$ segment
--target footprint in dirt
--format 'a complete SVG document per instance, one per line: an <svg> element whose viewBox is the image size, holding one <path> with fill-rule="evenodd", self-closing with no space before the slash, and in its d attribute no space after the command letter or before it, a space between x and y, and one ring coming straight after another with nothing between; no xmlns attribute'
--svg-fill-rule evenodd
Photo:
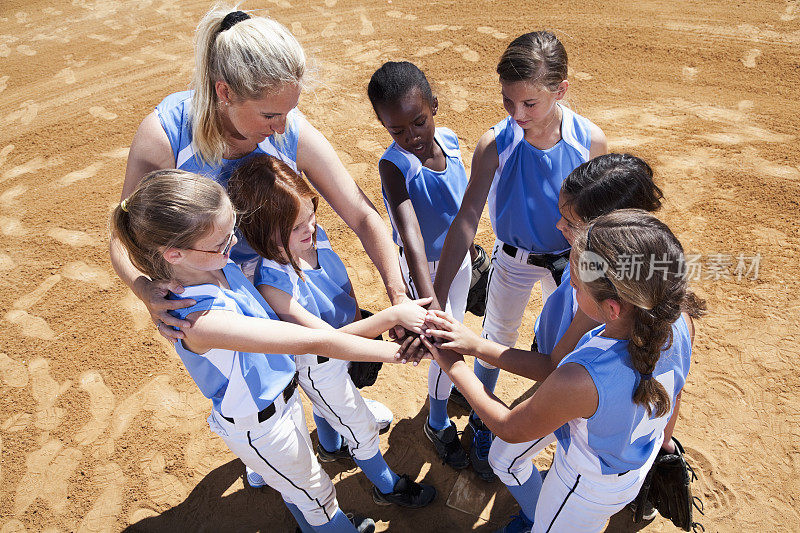
<svg viewBox="0 0 800 533"><path fill-rule="evenodd" d="M10 358L7 354L0 352L0 375L2 378L3 383L11 387L17 388L26 387L29 378L27 369L23 363Z"/></svg>
<svg viewBox="0 0 800 533"><path fill-rule="evenodd" d="M88 246L98 246L102 244L102 240L81 231L71 230L56 227L51 229L47 232L47 235L64 244L75 247Z"/></svg>
<svg viewBox="0 0 800 533"><path fill-rule="evenodd" d="M95 501L90 510L85 516L80 525L79 530L93 533L98 532L109 531L109 524L114 524L117 516L121 513L123 501L125 481L124 473L119 465L112 462L96 468L92 478L92 485L102 487L102 491Z"/></svg>
<svg viewBox="0 0 800 533"><path fill-rule="evenodd" d="M118 115L112 112L101 106L93 106L89 108L89 112L92 116L106 120L112 120L116 119Z"/></svg>
<svg viewBox="0 0 800 533"><path fill-rule="evenodd" d="M747 51L744 55L741 61L744 66L748 68L755 68L757 65L755 60L763 54L760 49L754 48Z"/></svg>
<svg viewBox="0 0 800 533"><path fill-rule="evenodd" d="M786 0L786 7L784 13L781 14L780 19L782 21L787 22L795 20L797 18L797 14L800 10L800 1L796 0Z"/></svg>
<svg viewBox="0 0 800 533"><path fill-rule="evenodd" d="M14 514L21 515L39 498L45 501L53 511L60 514L66 511L69 502L67 498L69 486L69 479L74 473L83 455L79 450L72 448L66 448L58 439L53 439L44 444L42 448L29 454L26 459L26 473L18 483L14 503Z"/></svg>
<svg viewBox="0 0 800 533"><path fill-rule="evenodd" d="M148 311L143 302L132 293L132 291L128 291L125 297L120 300L120 304L130 313L133 323L135 331L139 331L149 326L154 326Z"/></svg>
<svg viewBox="0 0 800 533"><path fill-rule="evenodd" d="M23 125L27 125L33 122L38 114L39 108L39 104L31 100L21 103L19 109L7 115L4 119L4 124L10 124L18 121Z"/></svg>
<svg viewBox="0 0 800 533"><path fill-rule="evenodd" d="M16 237L24 236L27 232L19 219L14 217L0 216L0 233L7 236Z"/></svg>
<svg viewBox="0 0 800 533"><path fill-rule="evenodd" d="M71 387L72 382L67 380L60 384L49 374L49 362L43 358L37 358L30 362L28 369L30 377L32 395L37 404L35 412L36 420L34 424L37 428L46 431L54 430L59 424L65 413L63 408L54 406L60 396Z"/></svg>
<svg viewBox="0 0 800 533"><path fill-rule="evenodd" d="M115 399L113 393L105 384L101 375L95 371L89 371L80 376L79 385L89 396L89 412L92 418L88 423L78 430L74 437L77 444L84 446L92 443L106 430L115 406Z"/></svg>
<svg viewBox="0 0 800 533"><path fill-rule="evenodd" d="M70 172L55 182L56 187L62 187L70 185L78 181L93 177L102 167L104 163L102 162L95 162L84 168Z"/></svg>
<svg viewBox="0 0 800 533"><path fill-rule="evenodd" d="M10 270L16 267L16 263L10 255L0 252L0 271Z"/></svg>
<svg viewBox="0 0 800 533"><path fill-rule="evenodd" d="M363 12L360 15L361 26L360 35L365 36L371 35L375 32L373 24L367 17Z"/></svg>
<svg viewBox="0 0 800 533"><path fill-rule="evenodd" d="M8 75L3 75L5 76L0 76L0 93L4 91L7 87L7 83L10 78Z"/></svg>
<svg viewBox="0 0 800 533"><path fill-rule="evenodd" d="M19 327L23 335L44 340L53 340L57 337L48 324L43 318L30 314L23 310L14 309L7 312L5 316L5 320Z"/></svg>
<svg viewBox="0 0 800 533"><path fill-rule="evenodd" d="M477 32L484 34L489 35L493 37L498 40L504 41L504 40L508 39L509 35L494 28L489 26L481 26L477 28Z"/></svg>
<svg viewBox="0 0 800 533"><path fill-rule="evenodd" d="M18 199L28 191L28 187L23 185L19 185L9 188L0 195L0 205L5 209L9 209L14 208L15 212L19 213L21 208Z"/></svg>
<svg viewBox="0 0 800 533"><path fill-rule="evenodd" d="M161 452L153 452L141 457L140 464L147 479L147 492L149 497L156 506L161 507L172 507L177 505L184 501L189 492L188 488L175 476L171 474L165 473L166 461Z"/></svg>
<svg viewBox="0 0 800 533"><path fill-rule="evenodd" d="M410 21L417 20L417 16L412 14L406 14L396 10L391 10L386 12L386 16L392 18L406 20Z"/></svg>
<svg viewBox="0 0 800 533"><path fill-rule="evenodd" d="M27 310L43 298L61 279L61 275L55 274L48 277L35 289L29 292L15 301L12 305L14 309Z"/></svg>
<svg viewBox="0 0 800 533"><path fill-rule="evenodd" d="M687 462L692 465L698 477L692 488L694 495L701 497L707 516L711 510L715 520L731 516L737 512L738 491L731 488L731 481L722 475L719 466L713 458L713 454L686 445L686 452Z"/></svg>
<svg viewBox="0 0 800 533"><path fill-rule="evenodd" d="M101 289L108 289L112 287L113 283L111 277L107 271L99 266L89 265L82 261L68 263L63 270L63 277L70 279L80 281L96 285Z"/></svg>
<svg viewBox="0 0 800 533"><path fill-rule="evenodd" d="M455 51L462 54L462 58L467 61L476 62L480 60L480 56L477 52L472 50L468 47L464 45L459 45L453 48Z"/></svg>

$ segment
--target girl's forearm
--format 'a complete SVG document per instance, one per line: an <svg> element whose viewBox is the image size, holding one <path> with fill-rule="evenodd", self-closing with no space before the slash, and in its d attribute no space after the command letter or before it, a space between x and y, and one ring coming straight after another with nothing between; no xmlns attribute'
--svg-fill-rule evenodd
<svg viewBox="0 0 800 533"><path fill-rule="evenodd" d="M473 354L480 359L492 365L512 373L538 381L545 380L555 368L548 355L532 351L506 347L483 337L478 345L477 353Z"/></svg>

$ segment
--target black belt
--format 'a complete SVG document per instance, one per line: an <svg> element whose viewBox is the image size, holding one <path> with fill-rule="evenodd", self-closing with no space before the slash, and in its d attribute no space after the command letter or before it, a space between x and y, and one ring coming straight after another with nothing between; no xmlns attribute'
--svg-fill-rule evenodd
<svg viewBox="0 0 800 533"><path fill-rule="evenodd" d="M287 386L282 392L282 395L285 402L288 402L296 390L298 383L297 372ZM265 421L275 414L276 410L275 406L273 402L258 413L258 422L260 423ZM221 417L231 423L235 423L234 419L220 414Z"/></svg>
<svg viewBox="0 0 800 533"><path fill-rule="evenodd" d="M320 364L327 362L330 360L328 357L321 356L317 356L317 363Z"/></svg>
<svg viewBox="0 0 800 533"><path fill-rule="evenodd" d="M560 285L561 277L565 268L569 261L570 250L555 254L546 253L542 254L527 252L523 250L523 254L527 254L526 260L527 264L546 268L552 273L556 285ZM504 253L512 257L516 257L517 253L520 249L510 244L503 243L502 249Z"/></svg>

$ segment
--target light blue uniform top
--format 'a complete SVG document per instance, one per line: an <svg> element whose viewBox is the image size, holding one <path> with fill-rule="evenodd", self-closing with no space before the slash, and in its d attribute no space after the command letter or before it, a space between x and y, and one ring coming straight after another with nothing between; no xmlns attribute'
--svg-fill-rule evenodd
<svg viewBox="0 0 800 533"><path fill-rule="evenodd" d="M302 269L303 279L296 273L291 264L281 264L275 261L260 258L256 268L254 282L256 286L269 285L289 294L304 308L336 329L353 322L356 315L356 302L351 294L352 288L345 266L339 257L333 250L324 230L318 224L317 229L317 247L318 269Z"/></svg>
<svg viewBox="0 0 800 533"><path fill-rule="evenodd" d="M237 159L224 159L218 164L212 164L201 160L192 141L191 112L193 91L183 91L168 96L156 107L156 111L169 140L175 159L175 168L199 174L214 180L226 187L231 174L236 168L251 157L258 154L266 154L276 157L289 165L293 170L297 171L297 152L300 112L295 109L288 112L285 131L282 135L271 135L261 142L253 152ZM231 251L231 258L238 264L256 258L257 254L250 246L239 230L236 231L238 242Z"/></svg>
<svg viewBox="0 0 800 533"><path fill-rule="evenodd" d="M233 418L250 416L269 406L291 381L296 370L293 356L284 354L247 353L222 349L212 349L202 354L197 354L185 348L180 340L173 345L192 378L205 396L211 399L215 410L227 417ZM211 284L187 286L181 295L170 294L171 299L194 299L196 304L187 308L170 311L172 315L182 319L196 311L227 311L250 317L278 320L278 318L263 298L234 263L229 261L223 270L230 289Z"/></svg>
<svg viewBox="0 0 800 533"><path fill-rule="evenodd" d="M467 184L467 178L456 134L448 128L436 128L434 138L446 156L446 167L444 171L438 172L423 166L417 156L405 150L394 141L380 158L394 164L405 178L406 187L417 218L424 242L428 262L439 260L447 232L461 205ZM382 190L384 202L392 224L394 242L399 246L403 246L385 194Z"/></svg>
<svg viewBox="0 0 800 533"><path fill-rule="evenodd" d="M682 316L672 325L673 341L670 347L662 351L652 376L663 385L671 400L670 412L661 417L649 419L645 407L632 403L633 394L639 383L640 375L633 367L628 349L628 341L603 337L604 325L599 326L586 334L579 342L575 350L564 358L559 365L574 363L582 365L589 373L597 389L599 401L597 410L591 418L571 420L555 432L559 445L563 447L567 462L579 473L596 474L618 474L642 468L653 455L663 439L663 432L674 408L676 395L682 390L689 371L691 354L690 332Z"/></svg>
<svg viewBox="0 0 800 533"><path fill-rule="evenodd" d="M534 328L539 353L550 354L573 320L578 308L575 291L570 282L570 267L569 262L563 272L560 284L544 303L542 310L535 323Z"/></svg>
<svg viewBox="0 0 800 533"><path fill-rule="evenodd" d="M490 219L496 236L500 241L536 254L561 252L570 248L568 243L556 226L559 219L558 197L563 180L578 166L589 159L591 141L590 120L573 113L569 108L559 105L562 111L561 140L548 150L540 150L524 140L524 131L510 116L493 127L499 159L499 164L494 176L488 197Z"/></svg>

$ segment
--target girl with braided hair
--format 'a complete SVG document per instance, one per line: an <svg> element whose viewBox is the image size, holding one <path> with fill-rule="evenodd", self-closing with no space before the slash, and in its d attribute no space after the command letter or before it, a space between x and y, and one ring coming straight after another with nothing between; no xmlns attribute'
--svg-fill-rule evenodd
<svg viewBox="0 0 800 533"><path fill-rule="evenodd" d="M601 531L608 518L634 499L661 446L665 430L689 371L693 333L692 319L701 316L706 305L689 290L684 270L682 246L666 225L644 210L624 209L601 216L584 228L576 228L570 260L571 282L580 311L601 324L582 337L573 351L555 363L548 355L501 347L482 339L440 311L429 315L433 327L427 334L440 339L436 346L426 342L434 356L492 431L507 442L534 441L555 432L558 444L551 470L534 496L535 510L532 523L519 520L505 531ZM460 356L451 351L473 354L505 370L542 382L533 395L512 409L487 392Z"/></svg>

